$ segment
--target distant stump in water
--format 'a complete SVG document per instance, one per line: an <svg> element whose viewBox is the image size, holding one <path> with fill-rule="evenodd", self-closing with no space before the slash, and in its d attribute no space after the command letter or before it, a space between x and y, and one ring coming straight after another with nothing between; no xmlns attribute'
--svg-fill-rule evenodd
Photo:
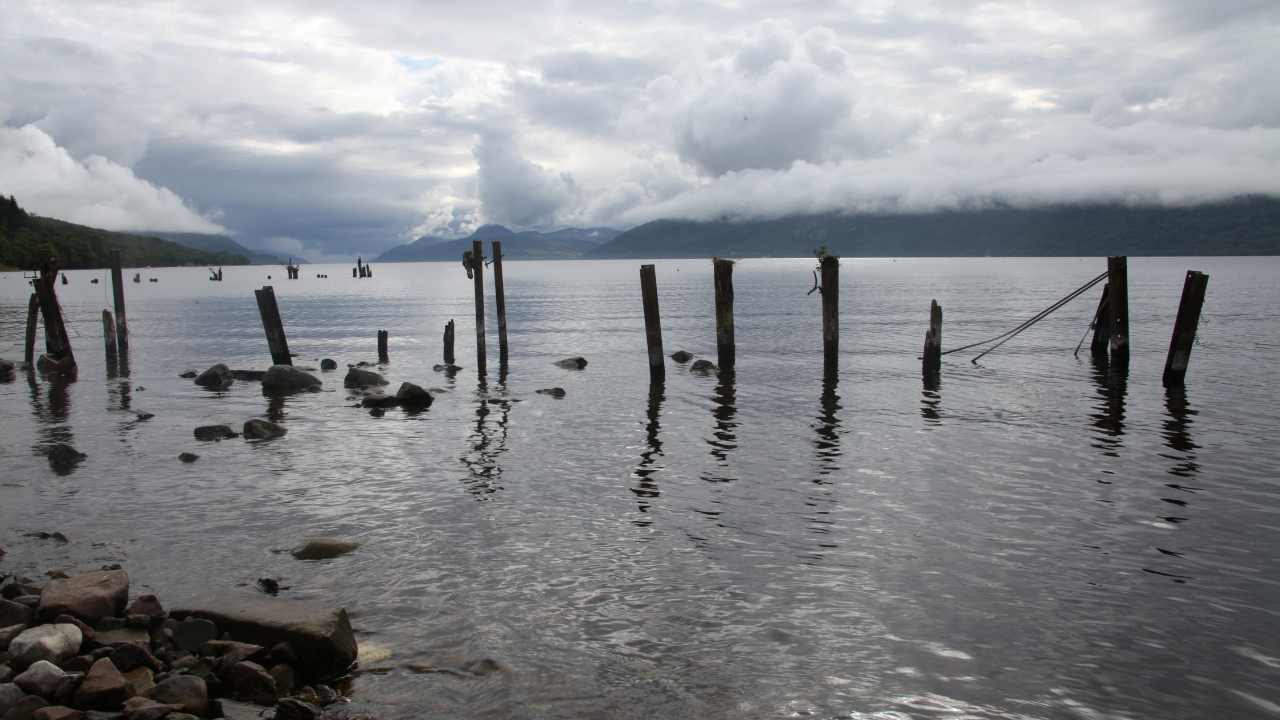
<svg viewBox="0 0 1280 720"><path fill-rule="evenodd" d="M566 391L560 387L554 387L550 388L539 389L535 391L538 394L543 394L558 399L564 398L566 395Z"/></svg>
<svg viewBox="0 0 1280 720"><path fill-rule="evenodd" d="M285 428L272 422L260 419L250 419L243 424L243 434L246 439L267 440L273 439L284 436L287 432Z"/></svg>
<svg viewBox="0 0 1280 720"><path fill-rule="evenodd" d="M716 365L708 360L705 359L701 359L694 362L690 367L690 372L702 374L711 374L718 373L718 369Z"/></svg>
<svg viewBox="0 0 1280 720"><path fill-rule="evenodd" d="M318 391L323 383L316 377L296 368L286 365L274 365L262 376L262 385L263 393L273 395L309 391Z"/></svg>
<svg viewBox="0 0 1280 720"><path fill-rule="evenodd" d="M321 359L320 368L323 371L327 371L336 370L338 366L336 361L329 358Z"/></svg>
<svg viewBox="0 0 1280 720"><path fill-rule="evenodd" d="M194 429L193 433L196 440L208 442L209 441L217 441L237 437L238 433L234 432L228 425L210 425L208 426L201 426Z"/></svg>
<svg viewBox="0 0 1280 720"><path fill-rule="evenodd" d="M197 385L213 390L221 390L229 388L233 384L234 379L229 368L225 364L217 363L198 375L194 381Z"/></svg>
<svg viewBox="0 0 1280 720"><path fill-rule="evenodd" d="M566 369L580 370L585 368L589 362L586 359L580 356L558 360L554 364L559 367Z"/></svg>
<svg viewBox="0 0 1280 720"><path fill-rule="evenodd" d="M199 459L199 455L193 453L187 452L182 452L178 457L181 462L188 464L193 463Z"/></svg>
<svg viewBox="0 0 1280 720"><path fill-rule="evenodd" d="M303 545L290 551L294 558L302 560L319 560L335 558L352 552L359 547L358 543L330 537L317 537L306 540Z"/></svg>
<svg viewBox="0 0 1280 720"><path fill-rule="evenodd" d="M671 354L671 359L678 363L687 363L695 356L691 353L683 350L679 350Z"/></svg>
<svg viewBox="0 0 1280 720"><path fill-rule="evenodd" d="M374 371L364 370L354 367L350 367L344 379L344 387L349 388L356 388L376 386L384 386L389 383L382 375Z"/></svg>

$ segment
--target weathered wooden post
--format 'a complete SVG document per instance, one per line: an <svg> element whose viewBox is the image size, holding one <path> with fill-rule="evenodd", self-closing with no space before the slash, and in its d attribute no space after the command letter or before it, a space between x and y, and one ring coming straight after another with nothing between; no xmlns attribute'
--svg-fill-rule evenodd
<svg viewBox="0 0 1280 720"><path fill-rule="evenodd" d="M925 381L935 381L939 378L941 361L941 342L943 315L942 309L935 299L931 303L929 328L925 337L922 370Z"/></svg>
<svg viewBox="0 0 1280 720"><path fill-rule="evenodd" d="M1110 359L1113 364L1127 367L1129 360L1129 326L1127 280L1127 257L1123 256L1108 257L1108 303L1111 328L1109 341L1110 345Z"/></svg>
<svg viewBox="0 0 1280 720"><path fill-rule="evenodd" d="M121 254L119 250L111 250L111 277L113 293L113 303L116 328L116 345L121 355L127 355L129 348L128 332L126 317L124 290L121 262Z"/></svg>
<svg viewBox="0 0 1280 720"><path fill-rule="evenodd" d="M486 375L485 320L483 286L483 271L484 267L482 241L475 239L472 243L471 263L473 274L476 320L476 337L477 371L480 376Z"/></svg>
<svg viewBox="0 0 1280 720"><path fill-rule="evenodd" d="M454 343L455 333L455 324L453 318L446 323L443 338L443 359L445 366L450 367L455 365Z"/></svg>
<svg viewBox="0 0 1280 720"><path fill-rule="evenodd" d="M735 365L735 348L733 306L734 298L732 273L735 261L718 258L713 258L713 263L718 361L721 370L732 370Z"/></svg>
<svg viewBox="0 0 1280 720"><path fill-rule="evenodd" d="M262 289L254 291L271 353L273 365L291 365L292 361L273 288L265 285Z"/></svg>
<svg viewBox="0 0 1280 720"><path fill-rule="evenodd" d="M665 378L665 360L663 348L661 323L656 282L655 266L650 264L640 266L640 275L650 375L652 383L661 383Z"/></svg>
<svg viewBox="0 0 1280 720"><path fill-rule="evenodd" d="M378 362L384 364L389 362L388 345L388 331L384 330L379 330L377 334L377 340Z"/></svg>
<svg viewBox="0 0 1280 720"><path fill-rule="evenodd" d="M25 339L24 350L24 359L28 369L32 368L34 363L34 350L37 328L37 323L39 315L39 299L37 293L32 293L29 300Z"/></svg>
<svg viewBox="0 0 1280 720"><path fill-rule="evenodd" d="M500 364L500 369L507 367L508 357L507 326L505 311L505 303L503 279L501 241L493 240L492 245L495 298L498 325Z"/></svg>
<svg viewBox="0 0 1280 720"><path fill-rule="evenodd" d="M1105 360L1108 356L1112 323L1108 300L1109 294L1109 284L1104 284L1094 321L1094 333L1091 345L1091 353L1097 358Z"/></svg>
<svg viewBox="0 0 1280 720"><path fill-rule="evenodd" d="M838 372L839 322L839 259L831 255L823 255L820 260L823 331L824 375L835 376Z"/></svg>
<svg viewBox="0 0 1280 720"><path fill-rule="evenodd" d="M114 371L117 364L117 348L116 329L113 321L111 311L104 309L102 312L102 321L104 337L104 346L107 369L109 375L114 375Z"/></svg>
<svg viewBox="0 0 1280 720"><path fill-rule="evenodd" d="M35 284L41 314L44 320L46 343L46 355L58 365L60 369L75 369L76 363L55 291L55 286L58 273L56 263L51 260L46 262Z"/></svg>
<svg viewBox="0 0 1280 720"><path fill-rule="evenodd" d="M1207 287L1208 275L1197 271L1188 271L1186 277L1163 375L1163 385L1167 388L1175 388L1183 386L1190 353L1194 343L1202 307Z"/></svg>

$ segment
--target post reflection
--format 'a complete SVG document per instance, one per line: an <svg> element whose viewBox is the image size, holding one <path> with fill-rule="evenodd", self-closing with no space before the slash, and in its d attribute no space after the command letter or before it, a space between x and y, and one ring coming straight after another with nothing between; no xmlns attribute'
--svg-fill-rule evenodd
<svg viewBox="0 0 1280 720"><path fill-rule="evenodd" d="M636 479L636 485L630 489L637 498L637 507L642 516L632 521L634 525L647 528L652 522L648 515L652 499L660 496L660 491L653 477L662 468L658 463L658 458L664 455L662 442L660 438L660 422L661 406L665 398L665 385L660 382L650 384L648 396L646 431L646 450L641 453L640 460L633 474Z"/></svg>
<svg viewBox="0 0 1280 720"><path fill-rule="evenodd" d="M482 378L477 383L475 424L468 438L468 451L459 460L468 469L468 476L462 480L468 491L479 500L483 501L503 488L501 484L503 469L498 460L507 449L511 401L505 394L505 386L500 380L498 387L504 391L500 397L490 397L486 380ZM494 408L498 409L496 421L489 421Z"/></svg>
<svg viewBox="0 0 1280 720"><path fill-rule="evenodd" d="M712 473L705 473L700 477L709 482L732 482L736 480L729 472L728 456L730 452L738 447L736 432L737 427L736 388L735 375L733 369L721 369L719 380L712 398L714 405L713 414L715 425L711 436L706 440L710 448L711 455L716 461L717 469Z"/></svg>
<svg viewBox="0 0 1280 720"><path fill-rule="evenodd" d="M1127 373L1125 367L1116 367L1095 361L1091 372L1096 386L1096 402L1094 410L1090 417L1094 428L1094 441L1090 444L1101 451L1104 456L1117 457L1118 451L1124 447L1122 438L1125 431L1125 400L1127 393Z"/></svg>
<svg viewBox="0 0 1280 720"><path fill-rule="evenodd" d="M1162 456L1175 462L1167 473L1179 478L1193 478L1199 474L1200 467L1196 459L1196 451L1199 446L1193 441L1190 431L1192 419L1198 412L1190 406L1184 388L1169 389L1166 394L1166 416L1163 422L1163 434L1166 446L1173 452Z"/></svg>
<svg viewBox="0 0 1280 720"><path fill-rule="evenodd" d="M32 449L37 454L47 456L51 467L57 475L69 475L84 458L74 451L74 434L67 421L70 414L70 383L74 382L74 376L69 377L61 374L49 374L43 387L35 371L29 368L26 373L34 419L38 429L36 445Z"/></svg>
<svg viewBox="0 0 1280 720"><path fill-rule="evenodd" d="M941 384L940 379L936 377L931 378L927 377L924 382L921 399L921 414L926 426L941 426Z"/></svg>
<svg viewBox="0 0 1280 720"><path fill-rule="evenodd" d="M804 563L811 564L823 560L826 552L838 546L828 540L832 533L834 523L833 512L836 501L834 497L834 476L840 469L839 461L841 457L840 438L841 432L838 414L841 407L836 377L828 373L824 378L818 413L812 426L816 436L813 441L817 465L812 488L805 498L806 516L809 532L820 537L814 550L802 556Z"/></svg>

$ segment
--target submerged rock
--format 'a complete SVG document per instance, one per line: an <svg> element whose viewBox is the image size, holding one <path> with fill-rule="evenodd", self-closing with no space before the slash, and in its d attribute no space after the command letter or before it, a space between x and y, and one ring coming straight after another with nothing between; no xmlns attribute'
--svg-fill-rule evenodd
<svg viewBox="0 0 1280 720"><path fill-rule="evenodd" d="M129 577L124 570L116 569L85 573L71 578L51 581L41 592L38 615L42 618L53 618L65 613L91 624L105 617L119 617L128 603Z"/></svg>
<svg viewBox="0 0 1280 720"><path fill-rule="evenodd" d="M684 350L679 350L671 354L671 359L678 363L687 363L695 356L691 353Z"/></svg>
<svg viewBox="0 0 1280 720"><path fill-rule="evenodd" d="M373 408L377 409L395 407L401 403L397 396L393 396L385 395L381 393L376 393L365 397L361 401L361 406L367 408Z"/></svg>
<svg viewBox="0 0 1280 720"><path fill-rule="evenodd" d="M716 365L708 360L701 359L692 363L689 369L692 372L706 374L717 373L718 369Z"/></svg>
<svg viewBox="0 0 1280 720"><path fill-rule="evenodd" d="M194 379L198 377L199 373L195 370L188 370L180 373L179 377L186 379Z"/></svg>
<svg viewBox="0 0 1280 720"><path fill-rule="evenodd" d="M588 362L584 357L577 356L556 361L554 364L559 367L567 369L574 369L579 370L585 368Z"/></svg>
<svg viewBox="0 0 1280 720"><path fill-rule="evenodd" d="M352 552L359 547L359 543L328 537L319 537L306 540L303 545L290 552L296 559L309 560L329 559Z"/></svg>
<svg viewBox="0 0 1280 720"><path fill-rule="evenodd" d="M284 394L298 392L319 390L322 385L321 381L314 376L299 369L286 365L273 365L263 376L261 381L264 394Z"/></svg>
<svg viewBox="0 0 1280 720"><path fill-rule="evenodd" d="M46 452L49 464L56 474L63 475L68 474L87 458L86 454L80 452L70 445L62 443L58 443L49 447Z"/></svg>
<svg viewBox="0 0 1280 720"><path fill-rule="evenodd" d="M412 383L404 382L398 390L395 397L402 406L419 409L429 407L434 400L428 391Z"/></svg>
<svg viewBox="0 0 1280 720"><path fill-rule="evenodd" d="M245 422L243 426L243 434L246 439L269 440L284 436L287 432L286 428L269 421L255 418Z"/></svg>
<svg viewBox="0 0 1280 720"><path fill-rule="evenodd" d="M188 452L181 452L178 457L181 462L189 464L194 462L198 460L200 456L196 454Z"/></svg>
<svg viewBox="0 0 1280 720"><path fill-rule="evenodd" d="M195 428L193 432L195 439L201 441L218 441L225 439L233 438L239 435L226 425L210 425Z"/></svg>
<svg viewBox="0 0 1280 720"><path fill-rule="evenodd" d="M560 387L539 389L535 391L538 394L544 394L559 399L565 397L566 391Z"/></svg>
<svg viewBox="0 0 1280 720"><path fill-rule="evenodd" d="M220 390L228 388L232 385L234 381L230 370L225 364L217 363L198 375L194 380L195 384L209 389Z"/></svg>
<svg viewBox="0 0 1280 720"><path fill-rule="evenodd" d="M321 359L320 368L323 371L329 371L337 369L337 364L335 360L329 358Z"/></svg>
<svg viewBox="0 0 1280 720"><path fill-rule="evenodd" d="M433 366L433 371L451 373L462 370L463 368L454 364L437 364Z"/></svg>
<svg viewBox="0 0 1280 720"><path fill-rule="evenodd" d="M351 367L344 379L344 387L349 388L353 388L388 385L388 383L382 375L377 372Z"/></svg>

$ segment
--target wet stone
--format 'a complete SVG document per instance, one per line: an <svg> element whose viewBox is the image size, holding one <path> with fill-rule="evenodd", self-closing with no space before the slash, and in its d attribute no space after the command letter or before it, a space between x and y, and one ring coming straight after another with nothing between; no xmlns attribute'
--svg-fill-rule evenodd
<svg viewBox="0 0 1280 720"><path fill-rule="evenodd" d="M566 391L560 387L549 388L539 389L535 391L538 394L548 395L549 396L560 400L566 396Z"/></svg>
<svg viewBox="0 0 1280 720"><path fill-rule="evenodd" d="M243 434L246 439L267 440L278 438L283 436L287 433L287 429L270 421L255 418L245 422L243 426Z"/></svg>
<svg viewBox="0 0 1280 720"><path fill-rule="evenodd" d="M193 463L198 460L200 456L196 454L188 452L183 452L179 454L178 459L182 462L188 464Z"/></svg>
<svg viewBox="0 0 1280 720"><path fill-rule="evenodd" d="M199 715L205 714L209 702L207 685L203 679L190 675L178 675L166 679L158 683L152 693L152 699L160 703L179 706L174 709Z"/></svg>
<svg viewBox="0 0 1280 720"><path fill-rule="evenodd" d="M206 643L217 638L217 627L212 621L201 618L190 618L177 625L174 629L174 639L179 648L192 652L196 652Z"/></svg>
<svg viewBox="0 0 1280 720"><path fill-rule="evenodd" d="M695 356L691 353L684 350L679 350L671 354L671 359L678 363L687 363Z"/></svg>
<svg viewBox="0 0 1280 720"><path fill-rule="evenodd" d="M219 441L225 439L233 438L239 435L226 425L210 425L195 428L193 432L195 439L201 441Z"/></svg>
<svg viewBox="0 0 1280 720"><path fill-rule="evenodd" d="M128 697L128 688L127 681L110 659L105 658L95 662L74 693L74 705L81 707L99 709L109 709L120 706Z"/></svg>

